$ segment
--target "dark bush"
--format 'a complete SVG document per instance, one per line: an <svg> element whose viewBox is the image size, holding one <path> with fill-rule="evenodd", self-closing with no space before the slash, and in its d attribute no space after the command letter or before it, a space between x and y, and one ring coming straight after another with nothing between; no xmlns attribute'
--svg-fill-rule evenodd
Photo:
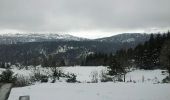
<svg viewBox="0 0 170 100"><path fill-rule="evenodd" d="M11 70L7 69L8 70L3 71L1 75L0 76L0 82L7 83L14 83L16 80L16 76L13 76L13 72Z"/></svg>
<svg viewBox="0 0 170 100"><path fill-rule="evenodd" d="M166 78L162 80L162 83L170 83L170 77L168 75Z"/></svg>
<svg viewBox="0 0 170 100"><path fill-rule="evenodd" d="M67 82L72 83L73 83L77 82L76 77L78 77L74 74L70 74L69 76L70 76L67 80Z"/></svg>
<svg viewBox="0 0 170 100"><path fill-rule="evenodd" d="M21 75L17 75L17 78L14 84L15 87L20 87L27 86L31 84L32 84L32 83L29 77L28 77Z"/></svg>
<svg viewBox="0 0 170 100"><path fill-rule="evenodd" d="M39 72L35 72L33 76L31 77L31 81L34 82L40 81L41 82L48 82L48 78L50 78L46 75L44 75Z"/></svg>
<svg viewBox="0 0 170 100"><path fill-rule="evenodd" d="M104 77L101 79L101 82L110 82L114 80L110 77L106 77L108 76Z"/></svg>
<svg viewBox="0 0 170 100"><path fill-rule="evenodd" d="M41 78L41 83L45 83L48 82L48 76L43 75Z"/></svg>

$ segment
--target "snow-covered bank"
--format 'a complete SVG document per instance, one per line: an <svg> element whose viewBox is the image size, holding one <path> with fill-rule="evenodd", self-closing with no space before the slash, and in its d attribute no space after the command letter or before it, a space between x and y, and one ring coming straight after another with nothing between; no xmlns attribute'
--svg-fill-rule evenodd
<svg viewBox="0 0 170 100"><path fill-rule="evenodd" d="M8 100L18 100L19 98L19 96L28 95L30 96L30 100L170 100L170 94L169 96L170 90L170 84L153 84L147 83L143 84L139 83L136 84L132 83L114 83L110 82L112 83L46 83L30 86L25 87L21 88L13 88L10 95Z"/></svg>

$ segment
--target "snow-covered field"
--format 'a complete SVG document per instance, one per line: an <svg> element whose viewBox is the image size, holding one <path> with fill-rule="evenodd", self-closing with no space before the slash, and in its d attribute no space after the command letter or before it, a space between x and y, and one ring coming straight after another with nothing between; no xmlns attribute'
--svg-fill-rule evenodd
<svg viewBox="0 0 170 100"><path fill-rule="evenodd" d="M59 70L60 70L64 73L66 74L69 73L74 73L77 77L76 76L77 81L84 82L91 82L92 78L92 75L94 72L97 73L99 78L100 78L100 73L102 72L106 72L107 68L108 67L98 66L88 66L84 67L80 66L76 66L72 67L60 67ZM50 68L43 68L39 66L38 65L36 69L34 68L28 68L28 70L24 69L26 68L22 69L19 69L15 68L15 67L11 69L15 74L22 75L26 77L34 75L32 74L38 72L44 75L50 75L48 76L52 75L53 72L52 72ZM3 71L5 70L0 68L0 74Z"/></svg>
<svg viewBox="0 0 170 100"><path fill-rule="evenodd" d="M132 82L136 83L140 83L144 81L144 82L151 83L158 83L162 81L168 75L165 70L162 70L159 69L155 70L132 70L132 71L127 73L126 76L126 82L132 81ZM107 70L107 67L101 66L84 66L86 67L80 66L75 66L73 67L61 67L60 70L66 74L69 73L74 73L77 77L76 76L77 81L84 82L90 82L92 81L92 77L93 73L97 73L97 76L100 81L101 73L104 72L104 74ZM24 69L19 69L15 68L11 69L15 74L26 76L30 76L34 74L32 73L39 72L42 74L48 75L52 75L52 73L51 69L43 68L39 66L36 69L32 68L28 68L28 70ZM5 70L0 68L0 74L3 71Z"/></svg>
<svg viewBox="0 0 170 100"><path fill-rule="evenodd" d="M8 100L19 100L19 96L29 95L30 96L30 100L170 100L170 84L163 84L137 83L115 83L109 82L107 83L46 83L30 86L19 88L13 88L10 95Z"/></svg>
<svg viewBox="0 0 170 100"><path fill-rule="evenodd" d="M131 70L133 71L127 73L126 76L126 82L109 82L103 83L99 81L99 83L87 83L85 82L90 82L92 79L92 73L98 73L98 78L100 79L101 72L106 72L107 68L108 67L99 66L97 67L93 66L85 67L81 66L78 66L74 67L65 67L59 68L65 73L73 73L77 76L77 80L81 82L82 83L69 83L63 82L49 83L38 83L35 85L28 86L24 87L13 88L11 92L8 100L19 100L19 96L23 96L28 95L30 96L30 100L83 100L170 100L170 84L165 84L161 83L164 78L168 75L166 71L164 70L156 69L158 70ZM45 69L41 67L39 67L36 69L29 68L29 70L23 69L19 69L21 70L14 68L11 70L15 72L15 74L18 74L26 76L32 75L34 71L39 71L44 74L50 74L52 73L50 69ZM0 72L4 70L5 69L0 69Z"/></svg>
<svg viewBox="0 0 170 100"><path fill-rule="evenodd" d="M158 83L162 82L163 79L167 76L168 76L168 74L166 70L162 70L158 69L156 70L135 70L130 72L126 74L126 82L130 81L131 79L132 82L139 83L143 82L146 83Z"/></svg>
<svg viewBox="0 0 170 100"><path fill-rule="evenodd" d="M77 75L77 80L81 82L91 82L93 73L97 73L98 74L98 78L100 79L100 75L102 71L105 72L107 71L107 67L99 66L98 67L94 66L90 66L86 67L88 66L84 67L77 66L75 67L64 67L63 70L65 73L75 73L73 74Z"/></svg>

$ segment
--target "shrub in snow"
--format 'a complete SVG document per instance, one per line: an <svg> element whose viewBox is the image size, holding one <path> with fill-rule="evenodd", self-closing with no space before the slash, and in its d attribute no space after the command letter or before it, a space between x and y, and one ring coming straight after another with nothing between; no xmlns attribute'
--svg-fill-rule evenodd
<svg viewBox="0 0 170 100"><path fill-rule="evenodd" d="M53 83L57 82L56 81L56 79L54 79L50 82Z"/></svg>
<svg viewBox="0 0 170 100"><path fill-rule="evenodd" d="M124 80L124 75L119 74L117 75L112 76L113 81L116 82L124 82L123 78Z"/></svg>
<svg viewBox="0 0 170 100"><path fill-rule="evenodd" d="M166 78L162 80L162 83L170 83L170 77L168 75Z"/></svg>
<svg viewBox="0 0 170 100"><path fill-rule="evenodd" d="M44 75L39 72L34 72L34 74L31 78L31 81L34 82L38 81L43 82L48 82L48 76L46 75Z"/></svg>
<svg viewBox="0 0 170 100"><path fill-rule="evenodd" d="M48 76L42 75L41 79L41 83L48 82Z"/></svg>
<svg viewBox="0 0 170 100"><path fill-rule="evenodd" d="M19 87L27 86L31 84L31 82L30 77L26 77L25 75L25 77L22 75L17 75L16 82L15 80L14 86Z"/></svg>
<svg viewBox="0 0 170 100"><path fill-rule="evenodd" d="M3 71L1 75L0 76L0 82L9 83L14 83L16 80L16 76L13 76L13 72L9 69L8 69L4 71Z"/></svg>
<svg viewBox="0 0 170 100"><path fill-rule="evenodd" d="M62 70L58 68L54 68L53 70L52 68L53 76L54 78L58 78L59 81L59 77L63 76L62 75Z"/></svg>
<svg viewBox="0 0 170 100"><path fill-rule="evenodd" d="M119 82L123 82L122 75L117 75L117 81Z"/></svg>
<svg viewBox="0 0 170 100"><path fill-rule="evenodd" d="M52 83L55 83L57 77L57 80L61 79L59 78L63 76L63 73L61 69L57 67L55 67L50 69L52 70L52 75L53 79Z"/></svg>
<svg viewBox="0 0 170 100"><path fill-rule="evenodd" d="M97 71L93 71L91 74L92 79L91 82L93 83L97 83L98 81L98 72Z"/></svg>
<svg viewBox="0 0 170 100"><path fill-rule="evenodd" d="M100 81L103 82L109 82L113 81L112 77L107 76L103 76Z"/></svg>
<svg viewBox="0 0 170 100"><path fill-rule="evenodd" d="M76 77L78 77L74 74L70 74L68 80L67 78L67 82L72 83L77 82Z"/></svg>
<svg viewBox="0 0 170 100"><path fill-rule="evenodd" d="M112 78L112 76L111 78L108 74L107 76L107 72L103 70L102 70L100 74L100 81L102 82L106 82L113 81Z"/></svg>
<svg viewBox="0 0 170 100"><path fill-rule="evenodd" d="M165 71L161 71L162 76L163 75L165 75L169 72Z"/></svg>

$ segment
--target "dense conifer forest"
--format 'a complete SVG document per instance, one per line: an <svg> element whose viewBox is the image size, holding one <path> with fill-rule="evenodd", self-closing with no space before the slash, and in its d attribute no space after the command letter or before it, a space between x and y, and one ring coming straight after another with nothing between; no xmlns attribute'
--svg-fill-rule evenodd
<svg viewBox="0 0 170 100"><path fill-rule="evenodd" d="M95 53L87 56L85 60L83 62L82 60L82 65L88 66L90 65L97 66L102 65L106 66L115 67L116 69L116 66L120 68L120 69L125 68L134 67L142 69L146 69L149 70L159 68L165 68L170 70L170 32L168 31L167 33L161 34L152 34L150 35L150 39L142 44L138 44L135 48L123 48L119 50L114 54L108 54L110 55L103 53Z"/></svg>

